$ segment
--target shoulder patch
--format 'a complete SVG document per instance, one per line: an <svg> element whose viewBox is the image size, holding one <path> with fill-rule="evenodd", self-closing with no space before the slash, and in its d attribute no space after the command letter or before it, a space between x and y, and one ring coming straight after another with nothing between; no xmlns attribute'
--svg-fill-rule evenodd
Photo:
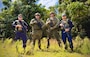
<svg viewBox="0 0 90 57"><path fill-rule="evenodd" d="M15 20L15 22L18 22L20 20Z"/></svg>

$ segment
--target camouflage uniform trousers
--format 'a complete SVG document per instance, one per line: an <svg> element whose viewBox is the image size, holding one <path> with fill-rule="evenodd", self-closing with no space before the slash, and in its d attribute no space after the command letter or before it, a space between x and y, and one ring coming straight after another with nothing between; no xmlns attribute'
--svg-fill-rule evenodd
<svg viewBox="0 0 90 57"><path fill-rule="evenodd" d="M42 34L42 30L38 29L40 30L35 30L31 32L32 42L33 47L31 48L33 49L35 45L36 40L38 40L38 46L40 50L41 48L41 42Z"/></svg>
<svg viewBox="0 0 90 57"><path fill-rule="evenodd" d="M47 46L48 49L50 45L49 39L50 40L51 38L55 38L57 41L60 48L61 39L60 41L60 37L59 32L56 28L55 30L49 31L48 30L47 38L48 36L47 43L48 41Z"/></svg>

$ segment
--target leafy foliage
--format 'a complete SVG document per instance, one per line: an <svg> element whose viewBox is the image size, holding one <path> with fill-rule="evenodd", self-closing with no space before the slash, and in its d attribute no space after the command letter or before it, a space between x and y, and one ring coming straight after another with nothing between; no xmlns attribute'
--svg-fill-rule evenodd
<svg viewBox="0 0 90 57"><path fill-rule="evenodd" d="M48 16L48 14L49 10L46 10L45 7L41 7L41 3L40 5L37 5L35 4L36 0L18 0L20 1L16 0L13 2L9 0L3 0L3 4L8 8L6 9L2 9L2 12L0 14L0 18L1 16L0 20L4 25L5 25L5 38L9 37L13 37L15 35L11 33L13 33L13 29L11 24L12 24L13 21L17 19L17 15L21 13L22 15L23 13L23 17L24 19L28 24L28 26L30 21L33 17L34 19L34 14L37 12L41 13L41 16L43 17L41 17L44 21ZM2 20L4 20L4 22L1 21ZM9 31L10 30L12 31Z"/></svg>
<svg viewBox="0 0 90 57"><path fill-rule="evenodd" d="M53 6L49 8L50 10L45 9L45 7L40 4L38 6L36 3L38 0L16 0L13 2L10 0L2 0L4 5L5 5L5 8L3 8L1 13L0 14L0 22L3 23L3 26L2 26L5 30L5 34L6 36L4 37L11 37L15 35L11 35L13 32L12 27L11 25L13 21L17 19L17 15L20 13L23 14L24 20L29 24L30 21L33 17L34 19L34 14L37 12L41 13L42 18L45 22L46 20L49 16L49 12L52 11L56 12L57 13L57 17L60 19L61 19L61 15L64 11L66 13L69 18L73 21L74 25L74 27L72 31L72 35L75 37L78 35L82 37L80 38L84 38L86 36L90 37L90 26L89 28L90 22L90 12L89 14L90 10L90 0L59 0L60 4L59 4L55 6ZM11 31L8 30L10 29Z"/></svg>
<svg viewBox="0 0 90 57"><path fill-rule="evenodd" d="M72 2L71 0L63 0L65 1L61 2L62 3L57 6L59 7L57 7L60 13L59 13L58 17L62 17L60 16L64 11L66 13L68 17L72 20L74 24L73 33L72 32L73 36L75 36L80 35L82 38L86 36L90 37L89 35L90 33L89 34L90 29L89 31L89 26L88 26L90 22L89 20L90 14L89 15L90 9L89 11L90 7L89 4L89 0L85 2L84 2L80 0ZM68 1L68 2L67 3L67 1ZM86 25L87 25L87 26L86 27Z"/></svg>

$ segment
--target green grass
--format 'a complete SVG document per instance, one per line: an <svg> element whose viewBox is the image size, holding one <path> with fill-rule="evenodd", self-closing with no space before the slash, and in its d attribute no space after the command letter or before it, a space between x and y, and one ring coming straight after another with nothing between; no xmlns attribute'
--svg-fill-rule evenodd
<svg viewBox="0 0 90 57"><path fill-rule="evenodd" d="M42 39L42 43L41 41L42 45L41 43L42 47L42 50L40 50L39 51L38 46L37 41L34 49L34 50L31 49L31 45L32 46L29 40L27 41L27 45L25 54L23 54L24 52L22 46L22 41L12 42L12 39L6 39L3 44L1 40L0 41L0 57L90 57L90 51L89 53L90 49L90 45L89 47L90 41L90 40L86 38L83 40L78 37L73 41L74 45L74 51L76 52L70 53L70 48L68 48L68 51L64 49L64 45L62 42L61 47L58 47L57 41L55 39L51 39L50 44L51 42L51 45L49 49L46 48L46 43L47 45L46 39ZM19 53L16 51L16 46L17 44L18 48ZM87 48L88 45L88 50Z"/></svg>

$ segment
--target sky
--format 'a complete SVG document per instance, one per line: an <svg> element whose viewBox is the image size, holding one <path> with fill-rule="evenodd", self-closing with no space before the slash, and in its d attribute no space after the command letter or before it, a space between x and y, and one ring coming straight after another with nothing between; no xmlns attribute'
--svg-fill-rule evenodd
<svg viewBox="0 0 90 57"><path fill-rule="evenodd" d="M39 0L38 3L39 4L43 4L41 5L46 7L47 10L50 6L53 6L57 4L58 4L58 0Z"/></svg>
<svg viewBox="0 0 90 57"><path fill-rule="evenodd" d="M3 9L4 5L2 4L2 0L0 0L0 11L2 7Z"/></svg>
<svg viewBox="0 0 90 57"><path fill-rule="evenodd" d="M38 4L42 4L43 7L44 5L47 10L50 6L53 6L57 4L58 4L58 0L40 0L36 3ZM3 9L4 5L2 4L2 0L0 0L0 11L2 7ZM14 1L16 0L12 0Z"/></svg>

